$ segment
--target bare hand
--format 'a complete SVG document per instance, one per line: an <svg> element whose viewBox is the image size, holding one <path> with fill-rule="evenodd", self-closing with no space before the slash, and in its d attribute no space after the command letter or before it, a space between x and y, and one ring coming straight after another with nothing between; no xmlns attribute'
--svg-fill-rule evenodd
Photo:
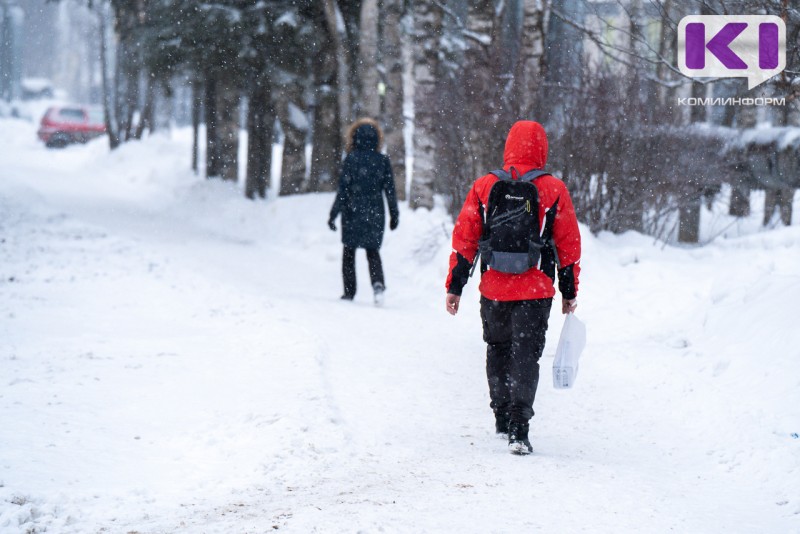
<svg viewBox="0 0 800 534"><path fill-rule="evenodd" d="M574 313L577 307L577 298L571 299L566 299L562 298L562 314Z"/></svg>
<svg viewBox="0 0 800 534"><path fill-rule="evenodd" d="M460 296L448 293L446 297L446 306L447 312L452 315L456 315L458 311L460 300Z"/></svg>

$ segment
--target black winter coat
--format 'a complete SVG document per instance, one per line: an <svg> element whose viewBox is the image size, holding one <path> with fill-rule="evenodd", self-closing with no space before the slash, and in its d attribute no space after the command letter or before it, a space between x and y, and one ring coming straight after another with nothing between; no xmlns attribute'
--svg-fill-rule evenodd
<svg viewBox="0 0 800 534"><path fill-rule="evenodd" d="M346 247L357 248L377 249L381 247L385 225L385 210L383 200L384 193L388 203L391 218L397 220L399 215L392 168L388 157L376 151L378 143L377 133L371 126L362 126L357 129L354 136L353 150L348 154L343 164L339 180L338 192L330 214L330 220L334 220L340 212L342 216L342 242Z"/></svg>

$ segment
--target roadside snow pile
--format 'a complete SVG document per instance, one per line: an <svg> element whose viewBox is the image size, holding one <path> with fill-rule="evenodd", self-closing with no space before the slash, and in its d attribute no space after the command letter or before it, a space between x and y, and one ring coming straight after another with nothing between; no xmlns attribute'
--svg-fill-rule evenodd
<svg viewBox="0 0 800 534"><path fill-rule="evenodd" d="M354 303L341 303L341 244L325 225L333 194L314 194L252 202L244 199L239 186L201 179L188 171L189 131L181 130L108 152L104 139L54 152L36 142L34 124L0 119L0 421L0 532L260 532L265 531L406 532L544 530L582 531L800 532L800 332L793 307L800 299L800 226L716 241L702 248L667 247L639 234L585 236L579 312L589 331L576 387L555 392L547 379L540 382L532 431L533 457L516 458L494 437L485 379L476 278L469 283L456 319L444 312L444 285L452 226L442 206L412 213L403 202L399 230L387 233L382 251L387 279L386 306L373 307L364 254L357 255L359 290ZM541 376L548 377L563 317L553 312Z"/></svg>

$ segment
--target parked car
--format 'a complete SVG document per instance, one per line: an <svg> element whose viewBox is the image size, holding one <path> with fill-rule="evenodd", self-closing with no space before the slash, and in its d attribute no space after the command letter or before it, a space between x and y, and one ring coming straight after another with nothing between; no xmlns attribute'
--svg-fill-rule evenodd
<svg viewBox="0 0 800 534"><path fill-rule="evenodd" d="M67 106L50 107L42 117L37 136L49 147L62 147L74 143L84 143L104 134L106 130L101 109L92 107L71 105Z"/></svg>

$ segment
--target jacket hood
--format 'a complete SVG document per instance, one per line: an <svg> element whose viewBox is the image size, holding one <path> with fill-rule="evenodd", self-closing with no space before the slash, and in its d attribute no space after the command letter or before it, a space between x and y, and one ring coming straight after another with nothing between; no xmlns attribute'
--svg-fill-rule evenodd
<svg viewBox="0 0 800 534"><path fill-rule="evenodd" d="M349 154L353 149L379 151L382 144L383 135L380 127L376 121L368 118L364 118L357 121L350 126L347 137L347 143L346 150Z"/></svg>
<svg viewBox="0 0 800 534"><path fill-rule="evenodd" d="M508 134L504 152L504 167L508 170L509 166L513 166L523 173L533 169L541 169L545 167L547 161L548 143L544 128L539 123L532 121L518 121L513 125Z"/></svg>

